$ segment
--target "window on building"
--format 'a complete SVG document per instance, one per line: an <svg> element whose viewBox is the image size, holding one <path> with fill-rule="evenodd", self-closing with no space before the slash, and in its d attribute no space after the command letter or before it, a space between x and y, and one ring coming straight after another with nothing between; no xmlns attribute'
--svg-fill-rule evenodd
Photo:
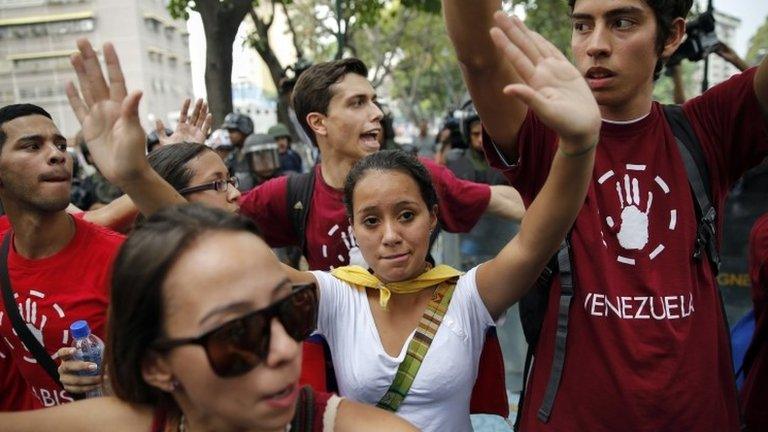
<svg viewBox="0 0 768 432"><path fill-rule="evenodd" d="M161 22L160 22L154 18L150 17L145 17L145 25L147 29L153 32L158 33L160 30L161 26Z"/></svg>
<svg viewBox="0 0 768 432"><path fill-rule="evenodd" d="M25 39L37 37L54 36L90 32L94 30L95 26L93 17L84 19L61 21L46 23L38 23L0 27L0 39L8 38Z"/></svg>

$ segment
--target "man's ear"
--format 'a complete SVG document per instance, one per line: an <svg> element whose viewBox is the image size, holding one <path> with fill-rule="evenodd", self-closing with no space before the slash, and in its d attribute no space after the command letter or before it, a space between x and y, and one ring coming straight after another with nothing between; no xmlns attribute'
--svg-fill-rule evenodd
<svg viewBox="0 0 768 432"><path fill-rule="evenodd" d="M671 31L666 41L665 41L661 56L663 59L667 59L671 57L673 53L677 50L684 40L686 33L686 22L684 18L678 17L673 22L671 26Z"/></svg>
<svg viewBox="0 0 768 432"><path fill-rule="evenodd" d="M316 112L312 112L307 115L306 119L309 126L314 133L318 136L327 136L327 128L325 122L326 116L320 113Z"/></svg>
<svg viewBox="0 0 768 432"><path fill-rule="evenodd" d="M163 356L153 351L149 351L142 360L141 367L142 377L146 383L163 391L170 393L174 391L177 385L168 362Z"/></svg>

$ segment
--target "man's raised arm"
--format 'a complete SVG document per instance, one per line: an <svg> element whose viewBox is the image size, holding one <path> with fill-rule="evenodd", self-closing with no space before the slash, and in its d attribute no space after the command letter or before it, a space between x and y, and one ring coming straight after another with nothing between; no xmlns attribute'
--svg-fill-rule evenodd
<svg viewBox="0 0 768 432"><path fill-rule="evenodd" d="M500 0L443 0L444 15L448 33L457 55L465 82L487 132L509 161L517 161L516 137L527 112L527 106L519 99L506 95L501 91L509 84L519 83L520 79L515 70L493 41L501 35L491 36L491 27L514 26L513 22L500 10L501 4Z"/></svg>
<svg viewBox="0 0 768 432"><path fill-rule="evenodd" d="M147 216L165 207L187 201L180 195L151 168L145 156L145 133L139 121L138 107L142 94L137 91L128 93L118 57L111 43L106 43L103 47L104 60L106 65L108 82L101 69L101 64L89 41L82 37L77 42L78 50L70 59L80 84L79 91L71 81L66 89L70 104L82 127L83 136L88 145L94 161L102 174L111 182L128 194L141 212Z"/></svg>

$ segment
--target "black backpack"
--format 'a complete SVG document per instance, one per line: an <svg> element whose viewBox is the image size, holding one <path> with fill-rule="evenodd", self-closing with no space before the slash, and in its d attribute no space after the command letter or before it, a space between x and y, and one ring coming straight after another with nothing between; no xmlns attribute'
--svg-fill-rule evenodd
<svg viewBox="0 0 768 432"><path fill-rule="evenodd" d="M562 375L565 361L569 311L574 292L574 268L571 261L570 232L557 253L550 261L530 291L519 302L521 324L528 347L523 374L523 385L514 429L519 431L519 424L523 410L524 398L532 360L537 346L549 299L549 292L555 275L559 275L561 287L552 366L543 399L536 415L544 423L548 422ZM720 261L716 243L716 210L712 203L708 169L701 145L680 105L663 105L664 113L671 128L684 164L693 197L697 218L697 235L692 259L699 262L705 253L716 276L719 269ZM720 301L727 330L728 324L721 295Z"/></svg>

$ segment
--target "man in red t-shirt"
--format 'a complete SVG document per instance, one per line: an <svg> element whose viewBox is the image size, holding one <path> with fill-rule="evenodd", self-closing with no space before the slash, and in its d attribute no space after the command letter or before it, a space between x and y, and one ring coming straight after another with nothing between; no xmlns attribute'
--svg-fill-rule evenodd
<svg viewBox="0 0 768 432"><path fill-rule="evenodd" d="M768 315L766 309L768 305L768 213L757 220L751 232L749 247L749 264L755 320L755 331L744 361L744 368L746 376L741 392L742 413L748 431L761 431L768 430Z"/></svg>
<svg viewBox="0 0 768 432"><path fill-rule="evenodd" d="M122 236L67 214L73 162L66 152L66 140L57 129L48 113L41 108L30 104L18 104L0 108L0 196L10 225L3 223L0 241L10 234L14 237L6 260L15 303L9 305L0 299L0 333L13 365L3 369L8 371L2 380L18 384L13 371L14 366L26 382L26 395L3 391L3 406L10 409L25 409L30 394L34 396L32 406L36 408L51 406L71 401L72 397L50 377L18 336L8 315L9 308L18 309L23 321L48 354L56 359L58 350L71 344L70 324L77 320L86 320L94 333L103 338L108 298L108 281L112 259L123 240Z"/></svg>
<svg viewBox="0 0 768 432"><path fill-rule="evenodd" d="M522 410L521 431L736 431L739 420L728 338L716 282L708 259L692 259L697 227L693 200L682 159L660 104L652 101L653 84L664 62L680 45L691 0L656 2L641 0L569 0L573 21L572 48L574 61L597 99L604 120L596 156L593 183L571 234L572 259L575 277L563 370L550 415L540 412L552 367L560 292L559 278L553 283ZM484 144L491 163L503 171L529 204L541 188L557 145L557 136L526 108L521 99L534 97L530 88L547 93L536 80L540 56L528 41L542 37L499 11L500 1L443 0L446 22L465 78L490 140ZM687 102L682 108L698 137L709 169L714 208L722 215L723 201L731 184L768 153L768 60L749 70Z"/></svg>
<svg viewBox="0 0 768 432"><path fill-rule="evenodd" d="M292 226L287 199L288 177L281 177L268 181L245 194L240 201L240 213L256 221L268 244L273 247L298 246L305 240L305 255L311 270L327 270L351 264L365 265L356 243L343 203L344 182L352 166L363 157L379 150L377 136L381 131L382 112L374 102L376 97L375 91L366 77L367 70L364 64L355 58L314 65L301 75L293 92L293 104L300 122L320 152L322 163L316 166L313 191L305 228L306 238L301 240ZM519 194L509 186L490 186L458 179L451 171L426 159L420 159L430 172L438 194L440 227L450 232L468 232L486 211L508 219L521 220L524 210Z"/></svg>

